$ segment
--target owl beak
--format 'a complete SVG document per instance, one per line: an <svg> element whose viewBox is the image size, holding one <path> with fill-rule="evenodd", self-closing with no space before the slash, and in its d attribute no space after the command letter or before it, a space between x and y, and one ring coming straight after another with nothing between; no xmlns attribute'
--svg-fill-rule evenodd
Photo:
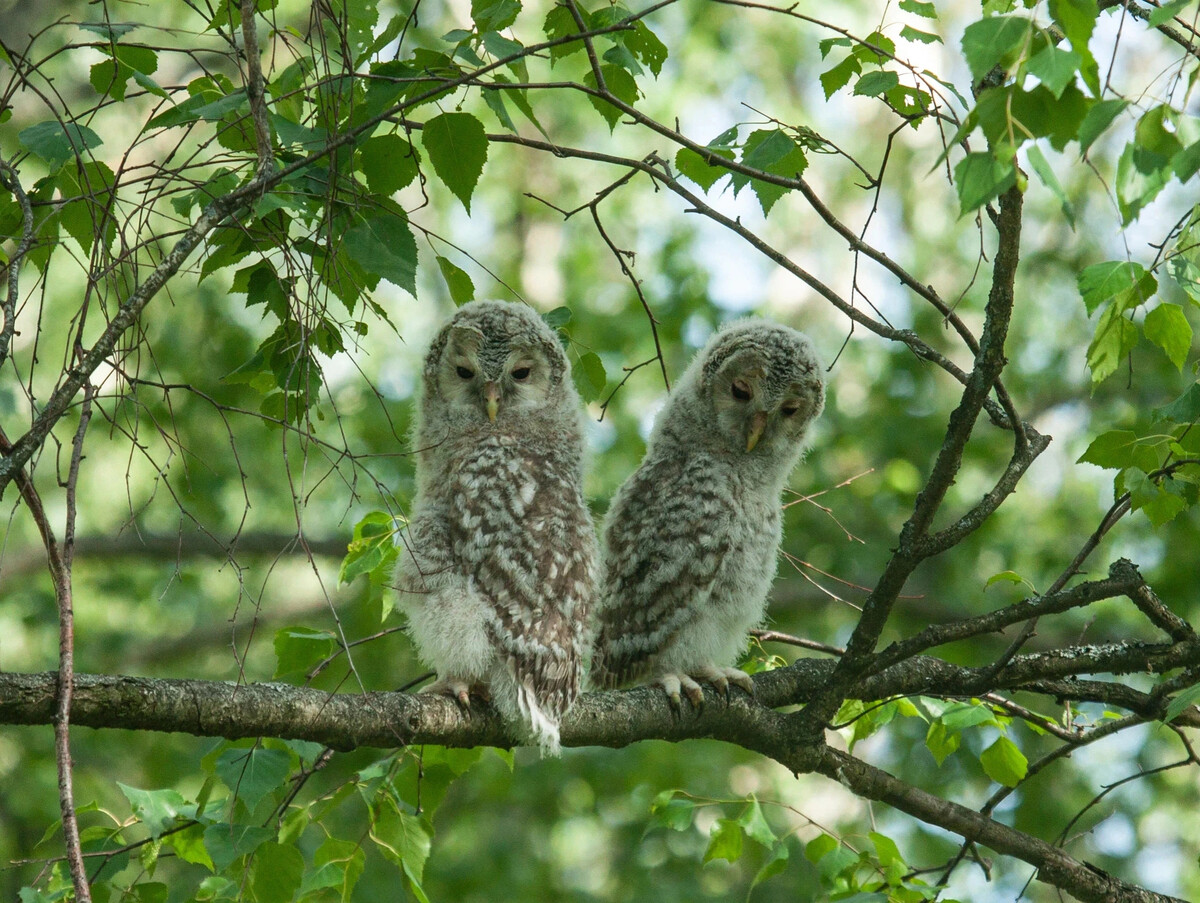
<svg viewBox="0 0 1200 903"><path fill-rule="evenodd" d="M751 452L757 445L762 435L766 425L768 413L764 411L758 411L752 416L747 433L747 438L746 449L747 453Z"/></svg>
<svg viewBox="0 0 1200 903"><path fill-rule="evenodd" d="M495 422L498 411L500 393L498 385L494 382L488 381L484 387L484 394L489 421Z"/></svg>

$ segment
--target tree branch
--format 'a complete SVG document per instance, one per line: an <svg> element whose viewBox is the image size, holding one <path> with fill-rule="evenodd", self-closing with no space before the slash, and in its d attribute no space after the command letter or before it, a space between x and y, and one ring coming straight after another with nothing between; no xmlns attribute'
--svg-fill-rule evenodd
<svg viewBox="0 0 1200 903"><path fill-rule="evenodd" d="M0 159L0 185L11 191L22 213L21 237L16 249L7 264L7 290L2 303L4 323L0 331L0 366L6 361L15 331L16 308L19 297L19 269L24 258L33 244L34 226L31 202L23 189L16 169L5 160Z"/></svg>
<svg viewBox="0 0 1200 903"><path fill-rule="evenodd" d="M230 738L269 736L314 741L338 750L432 743L450 746L513 745L513 739L489 706L477 703L467 717L446 696L397 693L333 694L281 684L239 685L208 681L77 675L71 718L79 725L192 733ZM700 711L674 716L665 695L654 688L584 694L561 725L564 746L622 747L644 739L681 740L714 737L772 757L797 773L816 772L841 783L857 794L889 804L921 820L1037 866L1039 880L1058 886L1084 901L1117 901L1167 903L1174 900L1117 879L1037 838L1001 824L964 806L933 796L841 751L801 741L797 716L781 714L736 691L728 702L714 697ZM0 674L0 724L47 724L53 717L56 674ZM778 671L755 676L757 697L775 704L787 688ZM784 670L816 689L829 668L806 660Z"/></svg>

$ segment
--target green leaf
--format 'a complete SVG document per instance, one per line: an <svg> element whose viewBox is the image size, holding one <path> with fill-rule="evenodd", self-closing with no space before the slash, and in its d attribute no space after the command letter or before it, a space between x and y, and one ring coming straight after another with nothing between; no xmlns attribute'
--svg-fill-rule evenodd
<svg viewBox="0 0 1200 903"><path fill-rule="evenodd" d="M562 39L580 32L569 9L564 5L555 5L547 15L544 21L543 28L547 38L552 41ZM552 65L562 58L585 49L584 41L580 40L575 40L551 47L549 52ZM581 10L586 25L587 21L587 13Z"/></svg>
<svg viewBox="0 0 1200 903"><path fill-rule="evenodd" d="M662 791L656 796L651 806L651 826L659 826L678 831L684 831L690 828L693 822L695 804L691 799L677 797L679 791L671 789Z"/></svg>
<svg viewBox="0 0 1200 903"><path fill-rule="evenodd" d="M273 679L301 677L332 654L337 638L332 632L301 627L286 627L278 630L274 637L274 647L277 663Z"/></svg>
<svg viewBox="0 0 1200 903"><path fill-rule="evenodd" d="M462 202L469 214L471 197L487 159L487 139L483 124L470 113L449 112L441 114L426 122L422 134L424 146L436 173L443 182Z"/></svg>
<svg viewBox="0 0 1200 903"><path fill-rule="evenodd" d="M996 65L1008 70L1016 60L1035 26L1030 20L1019 16L993 16L973 23L966 28L962 40L963 53L975 81L981 81Z"/></svg>
<svg viewBox="0 0 1200 903"><path fill-rule="evenodd" d="M75 23L80 29L99 36L106 42L111 44L116 42L139 26L138 24L98 22L100 23Z"/></svg>
<svg viewBox="0 0 1200 903"><path fill-rule="evenodd" d="M701 154L689 148L682 148L676 155L675 164L680 173L695 183L705 191L711 188L714 183L724 176L730 175L731 171L725 167L710 165ZM710 150L713 155L732 160L734 155L731 150L720 148Z"/></svg>
<svg viewBox="0 0 1200 903"><path fill-rule="evenodd" d="M1080 154L1084 156L1097 138L1108 128L1118 115L1129 106L1129 102L1125 100L1102 100L1091 105L1077 132L1080 148Z"/></svg>
<svg viewBox="0 0 1200 903"><path fill-rule="evenodd" d="M416 151L406 139L397 134L385 134L369 138L359 146L360 168L372 193L381 196L389 196L412 183L419 173L419 162Z"/></svg>
<svg viewBox="0 0 1200 903"><path fill-rule="evenodd" d="M1123 225L1128 225L1155 199L1170 179L1173 173L1169 161L1163 162L1159 155L1131 141L1126 146L1118 162L1116 181L1118 207Z"/></svg>
<svg viewBox="0 0 1200 903"><path fill-rule="evenodd" d="M125 99L125 87L128 77L132 75L132 70L111 59L106 59L98 62L91 67L89 73L89 82L95 91L102 96L111 96L114 100L121 101Z"/></svg>
<svg viewBox="0 0 1200 903"><path fill-rule="evenodd" d="M1158 419L1165 419L1177 423L1190 423L1200 420L1200 382L1194 383L1177 398L1167 405L1153 410L1153 416Z"/></svg>
<svg viewBox="0 0 1200 903"><path fill-rule="evenodd" d="M262 798L283 786L291 770L290 757L282 750L260 748L233 748L225 750L218 758L215 767L216 774L245 804L248 810L252 812Z"/></svg>
<svg viewBox="0 0 1200 903"><path fill-rule="evenodd" d="M73 122L63 123L52 120L27 127L18 134L18 141L21 146L45 161L52 172L58 170L63 164L90 149L100 146L103 142L99 135L89 128Z"/></svg>
<svg viewBox="0 0 1200 903"><path fill-rule="evenodd" d="M1072 83L1082 63L1082 58L1073 51L1068 51L1049 45L1030 58L1026 65L1027 71L1039 79L1055 98L1059 98L1068 84Z"/></svg>
<svg viewBox="0 0 1200 903"><path fill-rule="evenodd" d="M519 41L513 40L493 31L488 31L481 36L484 47L493 59L506 59L520 54L524 47Z"/></svg>
<svg viewBox="0 0 1200 903"><path fill-rule="evenodd" d="M150 791L134 788L118 782L116 783L129 802L134 814L140 818L152 837L157 838L167 829L175 826L177 819L195 818L197 806L172 789L166 789Z"/></svg>
<svg viewBox="0 0 1200 903"><path fill-rule="evenodd" d="M158 65L157 53L152 48L133 45L117 44L115 48L115 56L123 64L133 70L147 74L151 74L157 71Z"/></svg>
<svg viewBox="0 0 1200 903"><path fill-rule="evenodd" d="M1131 510L1143 512L1155 528L1160 527L1174 518L1187 507L1187 502L1175 491L1170 491L1176 488L1174 481L1159 482L1149 477L1145 471L1136 467L1130 467L1120 473L1120 478L1131 497Z"/></svg>
<svg viewBox="0 0 1200 903"><path fill-rule="evenodd" d="M133 898L139 903L166 903L169 889L164 882L140 881L131 888ZM151 849L147 847L142 849Z"/></svg>
<svg viewBox="0 0 1200 903"><path fill-rule="evenodd" d="M815 864L839 846L838 841L833 837L827 834L822 833L805 845L805 858L810 862Z"/></svg>
<svg viewBox="0 0 1200 903"><path fill-rule="evenodd" d="M744 832L742 826L732 819L722 818L717 821L710 835L709 843L703 858L703 862L707 863L716 859L722 859L735 863L742 855L744 847Z"/></svg>
<svg viewBox="0 0 1200 903"><path fill-rule="evenodd" d="M1138 335L1137 327L1122 313L1119 305L1115 304L1106 308L1099 321L1095 335L1087 351L1087 363L1092 373L1092 384L1096 385L1114 373L1121 362L1136 346Z"/></svg>
<svg viewBox="0 0 1200 903"><path fill-rule="evenodd" d="M390 214L380 213L351 227L343 237L342 248L365 272L384 278L415 296L416 290L417 247L406 217L401 214Z"/></svg>
<svg viewBox="0 0 1200 903"><path fill-rule="evenodd" d="M773 847L778 839L766 820L759 802L752 797L748 804L736 821L742 828L746 836L752 840L769 849Z"/></svg>
<svg viewBox="0 0 1200 903"><path fill-rule="evenodd" d="M868 835L875 848L878 861L886 867L896 864L904 866L905 862L896 843L889 836L873 831Z"/></svg>
<svg viewBox="0 0 1200 903"><path fill-rule="evenodd" d="M1014 787L1026 776L1028 769L1028 762L1025 756L1015 744L1006 737L1002 736L980 754L980 762L985 772L991 779L1008 787Z"/></svg>
<svg viewBox="0 0 1200 903"><path fill-rule="evenodd" d="M843 60L824 72L820 74L819 78L827 100L850 81L853 76L861 72L861 63L854 55L849 55Z"/></svg>
<svg viewBox="0 0 1200 903"><path fill-rule="evenodd" d="M270 841L274 834L271 829L255 825L217 823L208 826L204 832L204 843L216 871L222 872L237 859L255 850L263 843Z"/></svg>
<svg viewBox="0 0 1200 903"><path fill-rule="evenodd" d="M1177 153L1171 160L1171 168L1181 183L1185 183L1200 170L1200 139Z"/></svg>
<svg viewBox="0 0 1200 903"><path fill-rule="evenodd" d="M516 126L507 110L504 99L504 91L484 88L481 93L485 102L495 115L502 127L515 134L518 132Z"/></svg>
<svg viewBox="0 0 1200 903"><path fill-rule="evenodd" d="M797 178L807 166L807 159L803 150L788 133L781 129L757 130L748 137L744 145L742 161L745 165L772 174L791 179ZM775 203L791 189L739 173L733 173L732 178L735 194L747 184L751 185L766 215Z"/></svg>
<svg viewBox="0 0 1200 903"><path fill-rule="evenodd" d="M650 70L653 75L657 78L660 74L669 52L667 46L660 40L643 20L638 20L633 26L631 31L625 33L625 44Z"/></svg>
<svg viewBox="0 0 1200 903"><path fill-rule="evenodd" d="M581 356L574 371L577 375L575 383L585 402L595 401L601 394L607 384L606 372L602 360L595 352L587 352Z"/></svg>
<svg viewBox="0 0 1200 903"><path fill-rule="evenodd" d="M999 160L992 153L973 152L966 155L954 169L955 184L960 200L960 212L964 214L974 211L1000 195L1014 184L1016 179L1016 168L1011 160Z"/></svg>
<svg viewBox="0 0 1200 903"><path fill-rule="evenodd" d="M1188 708L1200 702L1200 683L1181 692L1172 698L1163 717L1163 721L1168 723L1176 719Z"/></svg>
<svg viewBox="0 0 1200 903"><path fill-rule="evenodd" d="M1160 346L1180 372L1191 348L1193 332L1182 308L1178 305L1163 302L1146 314L1143 329L1147 339Z"/></svg>
<svg viewBox="0 0 1200 903"><path fill-rule="evenodd" d="M1193 0L1170 0L1163 3L1156 9L1152 9L1147 20L1148 27L1156 28L1166 23L1190 4Z"/></svg>
<svg viewBox="0 0 1200 903"><path fill-rule="evenodd" d="M549 135L536 116L528 99L528 92L524 89L513 89L506 92L507 96L521 112L547 140L551 140ZM495 77L495 82L503 84L510 84L509 80L502 74L497 73ZM487 92L485 92L485 100Z"/></svg>
<svg viewBox="0 0 1200 903"><path fill-rule="evenodd" d="M135 70L132 76L137 84L150 93L161 98L166 99L170 96L167 93L158 83L143 72Z"/></svg>
<svg viewBox="0 0 1200 903"><path fill-rule="evenodd" d="M1104 303L1133 289L1139 304L1148 299L1157 289L1157 281L1141 264L1129 261L1108 261L1086 267L1077 275L1077 284L1089 317Z"/></svg>
<svg viewBox="0 0 1200 903"><path fill-rule="evenodd" d="M877 96L889 90L899 84L899 75L891 70L876 70L862 75L856 83L853 94L859 96Z"/></svg>
<svg viewBox="0 0 1200 903"><path fill-rule="evenodd" d="M1133 459L1133 450L1137 443L1137 438L1135 432L1124 430L1111 430L1100 435L1090 443L1086 451L1077 459L1077 463L1091 463L1107 469L1120 469L1130 465Z"/></svg>
<svg viewBox="0 0 1200 903"><path fill-rule="evenodd" d="M1030 580L1011 570L1006 570L997 573L988 578L985 584L985 590L997 582L1006 582L1014 584L1023 585L1029 588L1031 592L1037 592Z"/></svg>
<svg viewBox="0 0 1200 903"><path fill-rule="evenodd" d="M251 885L256 903L290 903L300 887L305 868L304 857L296 847L269 841L260 845L255 852L251 878Z"/></svg>
<svg viewBox="0 0 1200 903"><path fill-rule="evenodd" d="M1052 20L1059 25L1070 42L1072 50L1081 57L1080 72L1092 95L1097 97L1101 95L1098 65L1088 46L1099 15L1099 10L1096 0L1050 0L1049 9Z"/></svg>
<svg viewBox="0 0 1200 903"><path fill-rule="evenodd" d="M778 842L770 851L767 858L754 877L751 884L752 889L772 877L783 872L787 867L789 855L789 850L786 842Z"/></svg>
<svg viewBox="0 0 1200 903"><path fill-rule="evenodd" d="M449 260L439 255L436 260L454 303L460 305L473 301L475 294L474 285L468 274Z"/></svg>
<svg viewBox="0 0 1200 903"><path fill-rule="evenodd" d="M961 733L949 731L941 720L935 720L929 725L925 740L926 745L934 757L939 767L943 764L946 758L959 748L961 741Z"/></svg>
<svg viewBox="0 0 1200 903"><path fill-rule="evenodd" d="M362 574L367 574L392 565L397 555L395 536L397 529L394 516L382 511L371 511L357 523L346 555L339 570L339 583L346 584Z"/></svg>
<svg viewBox="0 0 1200 903"><path fill-rule="evenodd" d="M471 16L479 32L499 31L510 27L516 19L521 10L521 3L516 0L472 0L471 7Z"/></svg>
<svg viewBox="0 0 1200 903"><path fill-rule="evenodd" d="M627 70L612 64L603 64L601 69L608 91L619 100L631 106L635 104L640 95L635 79ZM589 100L594 109L598 111L609 125L611 133L624 113L605 99L589 95ZM593 71L588 71L584 77L584 82L589 88L597 89L597 83Z"/></svg>
<svg viewBox="0 0 1200 903"><path fill-rule="evenodd" d="M924 2L924 0L900 0L899 4L899 8L904 11L909 12L928 19L937 19L938 17L935 4L931 2Z"/></svg>
<svg viewBox="0 0 1200 903"><path fill-rule="evenodd" d="M306 874L301 887L302 898L311 891L327 887L339 888L339 897L344 901L349 901L353 890L365 868L365 853L358 843L327 837L313 855L314 871Z"/></svg>
<svg viewBox="0 0 1200 903"><path fill-rule="evenodd" d="M982 725L996 725L995 715L987 705L961 702L957 702L949 705L942 714L940 719L947 729L953 731L959 731Z"/></svg>
<svg viewBox="0 0 1200 903"><path fill-rule="evenodd" d="M1075 226L1074 210L1059 181L1039 147L1031 142L1028 146L1027 154L1030 164L1042 182L1060 201L1064 215L1073 230Z"/></svg>
<svg viewBox="0 0 1200 903"><path fill-rule="evenodd" d="M203 838L205 827L200 824L193 824L181 830L173 832L165 838L165 842L173 848L180 859L187 862L200 865L212 871L214 867L212 860L205 848Z"/></svg>
<svg viewBox="0 0 1200 903"><path fill-rule="evenodd" d="M399 867L418 889L423 879L423 869L431 848L432 838L432 828L424 818L400 810L392 799L385 797L374 809L370 836L385 857Z"/></svg>
<svg viewBox="0 0 1200 903"><path fill-rule="evenodd" d="M903 39L910 41L924 44L939 43L943 42L941 36L934 33L927 32L916 29L908 25L905 25L901 28L900 35Z"/></svg>
<svg viewBox="0 0 1200 903"><path fill-rule="evenodd" d="M572 318L572 313L569 307L564 306L560 306L542 315L542 319L553 329L559 329L565 326Z"/></svg>

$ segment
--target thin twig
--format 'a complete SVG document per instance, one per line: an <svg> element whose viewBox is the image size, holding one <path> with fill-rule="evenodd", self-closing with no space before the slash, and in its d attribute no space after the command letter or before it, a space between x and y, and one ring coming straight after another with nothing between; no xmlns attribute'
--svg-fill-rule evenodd
<svg viewBox="0 0 1200 903"><path fill-rule="evenodd" d="M32 245L34 236L34 226L31 202L20 184L19 175L14 166L0 158L0 185L11 191L22 212L21 239L7 265L7 291L2 303L4 323L0 331L0 366L7 360L16 325L16 310L19 297L19 272L22 261Z"/></svg>

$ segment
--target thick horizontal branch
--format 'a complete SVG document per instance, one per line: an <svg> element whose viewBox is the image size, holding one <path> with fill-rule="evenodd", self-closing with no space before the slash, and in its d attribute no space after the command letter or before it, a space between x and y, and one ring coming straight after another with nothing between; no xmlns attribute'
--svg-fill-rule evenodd
<svg viewBox="0 0 1200 903"><path fill-rule="evenodd" d="M273 736L314 741L343 751L360 746L390 747L405 744L436 743L449 746L512 745L512 739L499 719L484 705L466 717L443 696L396 693L334 694L282 684L238 685L218 682L87 675L77 675L70 719L75 725L182 732L225 737ZM837 781L863 797L882 801L919 819L1036 866L1039 878L1085 901L1174 901L1104 873L1038 838L999 823L960 804L936 797L860 760L819 743L803 743L797 719L761 705L735 689L730 700L714 698L699 711L674 716L662 691L645 689L584 694L563 723L563 745L619 747L644 739L678 740L709 737L732 742L775 759L797 772L815 772ZM54 716L56 674L50 672L35 674L0 674L0 724L49 724ZM776 703L790 689L784 675L816 689L830 670L827 662L806 661L755 677L759 700Z"/></svg>

